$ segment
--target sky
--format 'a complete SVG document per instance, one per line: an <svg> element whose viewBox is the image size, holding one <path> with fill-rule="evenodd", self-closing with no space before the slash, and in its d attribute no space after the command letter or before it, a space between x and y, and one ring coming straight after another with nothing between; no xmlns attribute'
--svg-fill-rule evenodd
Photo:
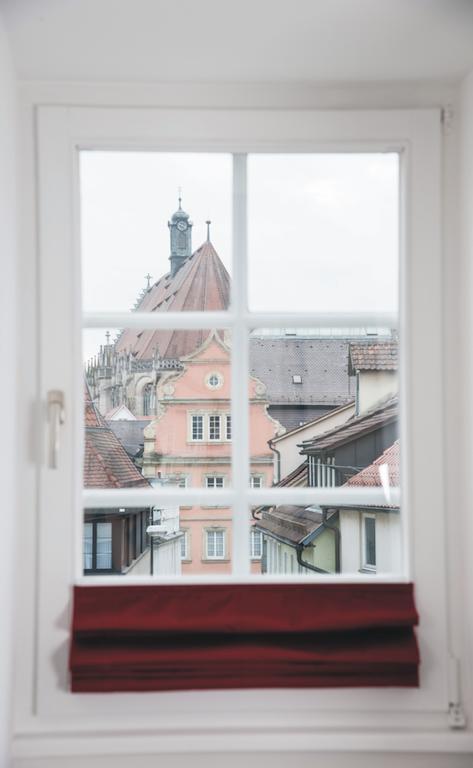
<svg viewBox="0 0 473 768"><path fill-rule="evenodd" d="M396 311L398 304L398 207L398 154L357 154L261 154L248 157L248 264L250 309L274 311ZM151 274L154 282L169 270L169 232L167 223L177 207L180 187L183 207L194 221L192 246L195 251L206 238L206 219L211 219L211 241L231 274L232 270L232 160L229 154L82 151L80 164L82 283L82 299L84 311L129 311L147 282L144 275ZM84 357L89 358L104 339L104 330L84 333Z"/></svg>

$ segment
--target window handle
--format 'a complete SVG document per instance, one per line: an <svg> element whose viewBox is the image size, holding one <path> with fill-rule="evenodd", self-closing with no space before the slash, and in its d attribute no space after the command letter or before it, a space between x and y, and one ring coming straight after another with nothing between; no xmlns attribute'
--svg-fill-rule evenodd
<svg viewBox="0 0 473 768"><path fill-rule="evenodd" d="M59 432L60 434L60 426L64 424L65 418L64 393L59 390L49 390L47 396L47 409L49 428L49 467L56 470L58 466L58 460L60 445Z"/></svg>

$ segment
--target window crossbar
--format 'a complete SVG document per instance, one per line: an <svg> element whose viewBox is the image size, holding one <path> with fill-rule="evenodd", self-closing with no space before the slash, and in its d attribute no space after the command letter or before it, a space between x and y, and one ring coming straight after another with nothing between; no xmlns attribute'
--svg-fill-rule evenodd
<svg viewBox="0 0 473 768"><path fill-rule="evenodd" d="M246 504L248 509L252 506L268 506L288 503L307 506L352 507L368 506L389 508L400 506L400 488L392 487L386 491L382 488L345 488L341 487L299 488L253 488L243 489L158 487L147 489L141 488L131 489L84 489L83 494L83 508L136 508L154 506L161 503L188 506L206 504L231 506Z"/></svg>

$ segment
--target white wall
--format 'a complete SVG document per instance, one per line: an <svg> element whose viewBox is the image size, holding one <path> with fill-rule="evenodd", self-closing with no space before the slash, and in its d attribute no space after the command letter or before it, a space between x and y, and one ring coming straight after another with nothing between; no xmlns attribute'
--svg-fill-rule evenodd
<svg viewBox="0 0 473 768"><path fill-rule="evenodd" d="M449 470L452 480L450 491L450 504L461 511L457 525L449 539L449 555L454 570L453 577L462 588L458 597L457 611L463 612L463 635L455 637L464 665L463 673L465 682L463 694L469 698L465 702L469 717L473 718L473 603L473 476L471 462L473 451L473 420L472 397L473 367L473 346L471 297L473 289L473 71L462 83L460 123L460 150L459 163L461 190L460 206L461 258L461 273L457 276L458 282L452 285L451 301L462 307L459 325L449 336L454 341L450 364L452 387L448 400L447 420L450 427L450 449L447 454L452 458ZM456 377L453 356L462 354L468 376Z"/></svg>
<svg viewBox="0 0 473 768"><path fill-rule="evenodd" d="M11 638L13 599L13 575L16 453L15 449L16 419L16 389L15 374L17 347L15 338L16 332L15 314L16 310L15 292L16 252L16 177L15 154L16 92L15 78L2 17L0 15L0 258L1 268L0 291L0 359L2 363L2 374L0 378L0 401L2 405L1 473L2 497L2 555L0 559L0 611L2 630L0 634L0 765L6 765L10 730L10 682L12 642Z"/></svg>
<svg viewBox="0 0 473 768"><path fill-rule="evenodd" d="M362 371L359 375L359 413L362 414L390 395L398 392L399 384L397 371Z"/></svg>
<svg viewBox="0 0 473 768"><path fill-rule="evenodd" d="M162 85L137 86L78 85L51 83L33 83L23 87L24 105L22 129L26 140L22 146L23 176L22 215L25 219L25 208L32 208L34 169L32 146L33 105L38 102L131 104L146 100L150 103L197 104L204 106L264 106L336 107L340 108L434 106L451 103L458 111L457 92L455 86L419 84L328 89L300 85L292 87L276 86L230 87L220 88L209 85L198 88L187 86L172 88ZM451 374L446 383L447 420L446 431L452 481L447 489L446 512L452 532L449 538L451 571L450 588L450 610L454 621L455 649L465 666L471 654L471 627L464 633L467 592L464 587L467 573L464 563L469 544L465 532L471 517L471 497L468 492L469 473L459 470L459 437L465 437L464 412L470 396L467 382L462 386L458 372L459 350L457 339L459 335L458 319L455 313L459 288L464 287L464 266L458 262L458 189L459 172L457 163L459 118L457 110L450 131L444 138L444 159L445 245L449 260L446 275L449 293L447 308L455 319L455 327L449 329L445 347ZM26 747L19 737L17 749L24 749L15 766L54 765L54 760L46 744L46 762L40 763L41 743L30 739ZM30 242L25 245L21 282L23 295L34 301L34 244ZM24 335L21 348L29 363L34 353L34 315L27 301L22 304ZM468 130L464 138L464 152L470 153L469 174L464 174L471 214L473 193L473 143L470 117L463 122ZM472 756L441 755L437 764L450 767L470 764ZM396 758L386 752L381 759L384 765L407 765L411 768L418 764L415 756ZM15 644L19 646L22 662L17 675L26 679L30 674L31 665L22 651L25 641L19 636ZM34 482L26 482L23 476L22 503L32 507L35 502ZM118 765L117 758L104 757L104 763L89 758L82 761L68 758L68 765ZM34 212L29 210L21 234L27 240L32 239ZM358 765L357 757L351 754L346 760L334 758L331 764L338 767ZM22 390L31 398L35 385L25 375L22 379ZM31 426L22 417L21 433L25 441L31 438ZM23 601L21 610L30 611L28 588L22 591ZM265 766L271 755L259 752L254 763ZM473 115L473 100L470 85L464 93ZM279 764L288 765L294 758L288 754L280 757ZM195 753L182 759L182 765L197 759ZM473 238L470 231L469 250L471 254ZM23 541L26 548L29 553L30 541ZM34 758L26 761L26 753ZM465 350L468 345L465 332ZM435 765L433 755L430 764Z"/></svg>
<svg viewBox="0 0 473 768"><path fill-rule="evenodd" d="M401 568L400 554L402 549L400 530L400 514L395 512L375 512L376 522L376 572L381 573L391 573L400 572ZM341 573L357 573L362 567L362 511L345 509L340 511L341 551Z"/></svg>

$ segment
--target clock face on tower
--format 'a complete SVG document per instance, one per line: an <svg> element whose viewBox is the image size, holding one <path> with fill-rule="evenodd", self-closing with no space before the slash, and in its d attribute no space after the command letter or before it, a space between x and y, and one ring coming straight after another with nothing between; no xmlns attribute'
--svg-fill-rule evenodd
<svg viewBox="0 0 473 768"><path fill-rule="evenodd" d="M184 232L187 228L187 223L184 221L179 221L177 224L177 228L182 232Z"/></svg>

